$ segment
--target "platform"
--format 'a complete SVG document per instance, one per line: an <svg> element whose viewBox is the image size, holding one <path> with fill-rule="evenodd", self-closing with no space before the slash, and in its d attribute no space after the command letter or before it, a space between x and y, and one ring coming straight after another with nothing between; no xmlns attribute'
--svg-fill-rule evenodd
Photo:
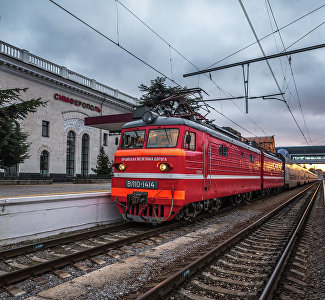
<svg viewBox="0 0 325 300"><path fill-rule="evenodd" d="M65 232L88 228L98 225L109 224L122 221L121 216L115 204L110 197L110 184L65 184L13 186L0 186L0 245L15 243L21 241L27 241L31 239L41 238Z"/></svg>
<svg viewBox="0 0 325 300"><path fill-rule="evenodd" d="M0 198L9 197L18 197L29 196L34 195L34 196L54 194L79 193L88 192L110 192L111 183L91 184L80 184L64 183L58 184L54 183L49 185L6 185L0 186Z"/></svg>

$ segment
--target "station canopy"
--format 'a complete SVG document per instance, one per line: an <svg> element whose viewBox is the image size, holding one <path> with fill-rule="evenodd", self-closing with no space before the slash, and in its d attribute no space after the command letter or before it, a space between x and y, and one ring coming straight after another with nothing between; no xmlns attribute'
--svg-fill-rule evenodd
<svg viewBox="0 0 325 300"><path fill-rule="evenodd" d="M88 126L97 128L107 130L111 132L120 132L123 125L134 120L133 117L133 113L126 113L122 114L106 115L101 116L91 117L86 117L85 120L85 125Z"/></svg>

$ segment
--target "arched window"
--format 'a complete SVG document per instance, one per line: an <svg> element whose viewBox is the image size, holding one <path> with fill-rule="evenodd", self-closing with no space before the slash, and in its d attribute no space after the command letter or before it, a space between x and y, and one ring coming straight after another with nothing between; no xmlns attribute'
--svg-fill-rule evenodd
<svg viewBox="0 0 325 300"><path fill-rule="evenodd" d="M82 137L82 143L81 160L81 174L82 176L86 176L88 175L88 171L89 153L89 136L88 134L84 134Z"/></svg>
<svg viewBox="0 0 325 300"><path fill-rule="evenodd" d="M74 171L75 153L75 134L73 131L69 131L68 133L67 140L67 148L66 167L66 175L69 176L74 176Z"/></svg>
<svg viewBox="0 0 325 300"><path fill-rule="evenodd" d="M40 156L40 172L41 176L48 176L49 168L49 155L48 151L44 150L43 150Z"/></svg>

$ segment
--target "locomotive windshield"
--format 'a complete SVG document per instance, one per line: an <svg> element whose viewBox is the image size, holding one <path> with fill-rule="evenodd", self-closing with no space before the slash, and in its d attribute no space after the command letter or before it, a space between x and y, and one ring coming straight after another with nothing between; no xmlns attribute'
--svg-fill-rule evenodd
<svg viewBox="0 0 325 300"><path fill-rule="evenodd" d="M171 148L176 146L179 134L179 129L174 129L166 128L164 129L153 129L149 130L149 133L147 143L147 148Z"/></svg>
<svg viewBox="0 0 325 300"><path fill-rule="evenodd" d="M144 141L145 137L145 130L135 130L133 131L128 131L123 133L121 144L121 149L131 149L142 148L143 146Z"/></svg>

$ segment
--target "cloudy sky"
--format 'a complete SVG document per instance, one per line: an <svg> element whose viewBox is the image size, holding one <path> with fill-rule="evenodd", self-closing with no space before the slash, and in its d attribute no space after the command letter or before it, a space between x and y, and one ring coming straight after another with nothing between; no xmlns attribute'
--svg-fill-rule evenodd
<svg viewBox="0 0 325 300"><path fill-rule="evenodd" d="M156 69L182 86L203 88L209 95L206 99L244 95L244 86L241 66L211 73L211 79L204 75L183 78L183 74L194 71L208 67L256 41L239 1L233 0L139 0L56 0L59 4ZM0 0L0 40L27 50L34 54L124 92L136 97L141 96L138 86L142 83L149 85L151 80L161 75L71 16L48 0ZM303 133L299 129L284 102L276 100L249 100L249 115L245 113L244 100L208 102L216 111L212 110L208 117L216 120L216 125L233 127L245 136L275 135L276 146L308 145L325 145L325 49L320 49L293 55L290 68L287 58L275 59L269 61L281 91L285 93L285 98ZM287 0L250 0L243 2L248 15L258 37L262 38L276 30L275 19L279 29L285 26L315 9L321 8L280 31L283 43L290 50L325 43L325 1ZM279 93L279 89L265 61L250 64L249 77L249 96L255 96ZM216 66L263 56L259 45L255 44L220 62ZM279 34L274 34L260 41L266 55L274 54L284 50ZM162 40L137 19L134 14L163 38ZM167 79L167 84L172 86L176 84Z"/></svg>

